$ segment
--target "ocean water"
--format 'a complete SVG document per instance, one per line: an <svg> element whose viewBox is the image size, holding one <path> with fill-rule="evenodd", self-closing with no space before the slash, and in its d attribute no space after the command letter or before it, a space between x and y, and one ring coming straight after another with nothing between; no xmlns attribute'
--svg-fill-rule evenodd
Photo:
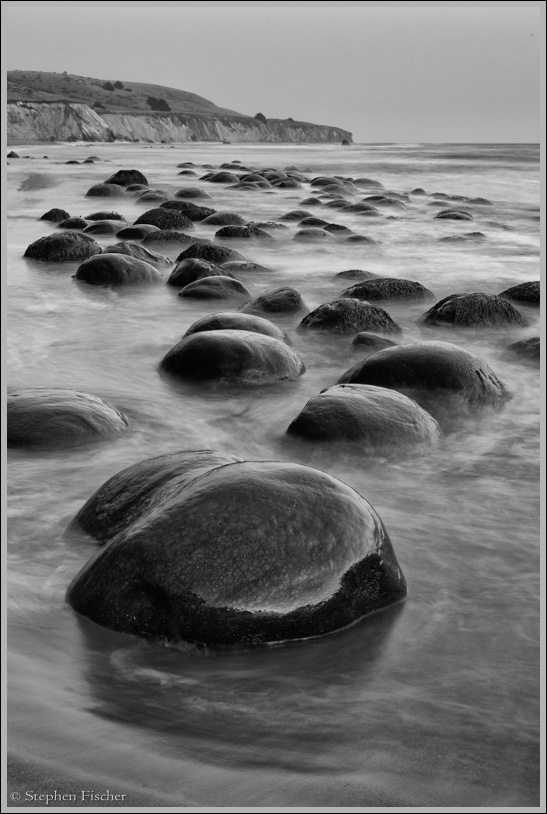
<svg viewBox="0 0 547 814"><path fill-rule="evenodd" d="M121 199L85 198L86 190L122 167L142 170L153 188L173 192L185 185L204 187L215 210L240 212L248 220L269 221L298 208L376 239L377 245L293 242L296 225L273 231L274 245L231 241L229 245L270 270L238 275L254 295L285 284L297 289L309 309L336 297L346 286L334 274L354 267L419 281L440 298L459 292L498 293L513 284L539 278L539 151L536 145L357 145L353 146L59 144L12 147L32 159L11 160L8 167L7 289L7 378L9 387L61 387L92 393L119 407L131 420L130 430L114 440L67 451L8 450L9 748L17 761L76 778L74 786L134 795L145 791L161 805L218 806L535 806L539 799L539 370L504 353L507 344L539 333L538 310L520 306L529 328L460 332L448 327L425 333L415 322L426 306L416 303L384 304L409 342L433 338L454 342L484 358L514 396L502 410L456 421L437 448L382 459L287 439L284 431L308 400L360 359L349 338L295 333L300 317L274 319L290 336L308 371L297 383L251 388L191 387L159 375L157 364L197 318L225 308L224 303L184 300L168 286L126 290L85 286L72 280L77 263L44 264L22 258L27 245L58 227L38 218L54 205L80 216L111 207L131 222L148 208L129 195ZM218 652L166 646L103 629L77 616L63 598L70 581L96 549L92 540L73 539L63 533L78 509L105 480L131 463L169 451L206 448L228 451L251 460L289 460L317 467L348 483L372 503L385 524L409 587L407 601L329 637L279 646ZM234 160L252 168L295 166L310 177L326 174L373 178L395 193L424 188L403 211L383 209L378 219L300 204L318 189L239 190L198 180L205 168ZM492 204L468 204L474 221L438 221L432 193L487 198ZM440 237L481 230L487 240L462 244L438 242ZM197 177L176 176L178 162L194 161ZM196 235L212 238L216 229L196 222ZM99 157L94 164L65 165L91 155Z"/></svg>

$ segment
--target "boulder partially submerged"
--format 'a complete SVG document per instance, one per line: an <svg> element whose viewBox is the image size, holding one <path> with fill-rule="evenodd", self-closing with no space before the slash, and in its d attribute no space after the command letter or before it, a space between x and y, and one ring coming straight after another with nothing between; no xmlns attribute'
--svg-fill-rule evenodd
<svg viewBox="0 0 547 814"><path fill-rule="evenodd" d="M84 260L102 252L102 247L94 238L80 231L65 231L41 237L28 246L24 254L25 257L46 262L58 262Z"/></svg>
<svg viewBox="0 0 547 814"><path fill-rule="evenodd" d="M371 505L350 487L326 473L293 463L249 462L235 456L207 451L191 451L167 455L141 462L113 476L90 499L76 517L76 524L107 546L84 566L67 591L67 600L77 612L110 629L146 637L189 642L200 646L253 645L316 637L341 629L373 612L404 600L407 587L383 523Z"/></svg>
<svg viewBox="0 0 547 814"><path fill-rule="evenodd" d="M342 334L356 333L360 331L368 331L391 334L400 334L401 330L388 313L380 307L354 298L340 298L329 303L323 304L305 316L296 330L319 330Z"/></svg>

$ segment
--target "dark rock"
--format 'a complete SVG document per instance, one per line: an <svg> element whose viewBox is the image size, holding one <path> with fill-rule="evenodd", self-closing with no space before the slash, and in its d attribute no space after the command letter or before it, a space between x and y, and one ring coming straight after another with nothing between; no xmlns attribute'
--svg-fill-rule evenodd
<svg viewBox="0 0 547 814"><path fill-rule="evenodd" d="M83 567L68 589L67 599L74 609L97 624L129 634L192 643L200 646L231 645L247 646L321 636L347 626L366 615L404 600L407 587L382 521L369 503L351 488L324 472L293 463L247 462L234 456L207 451L186 451L143 461L113 476L90 499L76 517L76 524L107 545Z"/></svg>
<svg viewBox="0 0 547 814"><path fill-rule="evenodd" d="M76 160L69 160L63 163L67 164L80 164L80 162Z"/></svg>
<svg viewBox="0 0 547 814"><path fill-rule="evenodd" d="M439 426L433 417L414 401L397 391L365 384L344 384L330 387L311 399L287 429L287 433L315 441L358 442L360 448L370 452L417 444L434 444L439 440L440 434Z"/></svg>
<svg viewBox="0 0 547 814"><path fill-rule="evenodd" d="M313 179L310 183L312 187L323 187L335 184L337 179L327 176L320 176Z"/></svg>
<svg viewBox="0 0 547 814"><path fill-rule="evenodd" d="M539 364L540 360L540 337L536 336L513 343L507 347L507 351L511 354L517 355L522 358Z"/></svg>
<svg viewBox="0 0 547 814"><path fill-rule="evenodd" d="M322 202L319 198L313 197L308 197L301 202L302 205L307 206L322 206Z"/></svg>
<svg viewBox="0 0 547 814"><path fill-rule="evenodd" d="M140 184L132 184L126 187L126 192L138 192L145 191L149 190L148 185Z"/></svg>
<svg viewBox="0 0 547 814"><path fill-rule="evenodd" d="M135 184L139 184L148 185L148 182L146 178L140 171L132 169L133 170L120 170L111 176L105 183L108 184L116 184L125 187Z"/></svg>
<svg viewBox="0 0 547 814"><path fill-rule="evenodd" d="M251 297L251 293L245 285L238 280L228 276L214 274L214 275L198 279L186 285L179 293L179 297L202 299L247 299Z"/></svg>
<svg viewBox="0 0 547 814"><path fill-rule="evenodd" d="M263 334L272 337L289 345L292 344L287 335L279 328L267 319L256 315L239 312L226 311L210 315L204 317L192 324L186 332L185 336L205 331L218 330L231 330L246 331Z"/></svg>
<svg viewBox="0 0 547 814"><path fill-rule="evenodd" d="M141 240L151 233L159 232L160 231L158 227L151 224L141 224L137 226L134 225L122 228L121 230L116 233L116 237L120 238L123 240Z"/></svg>
<svg viewBox="0 0 547 814"><path fill-rule="evenodd" d="M225 171L221 171L212 174L207 180L211 183L222 183L224 184L235 183L240 179L235 174Z"/></svg>
<svg viewBox="0 0 547 814"><path fill-rule="evenodd" d="M20 158L19 153L18 155L15 151L11 151L7 154L7 158Z"/></svg>
<svg viewBox="0 0 547 814"><path fill-rule="evenodd" d="M208 261L195 258L189 258L180 262L171 273L166 284L181 288L188 285L194 281L213 276L232 276L228 271Z"/></svg>
<svg viewBox="0 0 547 814"><path fill-rule="evenodd" d="M274 181L272 184L275 188L288 189L297 189L301 188L301 183L294 178L285 178Z"/></svg>
<svg viewBox="0 0 547 814"><path fill-rule="evenodd" d="M88 216L86 216L86 220L94 221L111 220L124 221L125 223L125 218L120 214L116 212L112 211L102 211L93 213Z"/></svg>
<svg viewBox="0 0 547 814"><path fill-rule="evenodd" d="M304 218L310 216L310 213L304 210L293 210L293 211L286 213L278 218L278 220L283 221L300 221Z"/></svg>
<svg viewBox="0 0 547 814"><path fill-rule="evenodd" d="M245 258L239 253L232 249L212 243L198 243L189 247L176 258L176 262L192 257L207 260L219 265L234 260L245 261Z"/></svg>
<svg viewBox="0 0 547 814"><path fill-rule="evenodd" d="M125 195L125 189L120 185L108 183L106 184L99 184L92 187L86 192L86 196L91 197L120 197Z"/></svg>
<svg viewBox="0 0 547 814"><path fill-rule="evenodd" d="M345 279L368 280L374 279L378 278L378 275L372 272L364 270L358 269L352 269L343 271L336 274L335 278Z"/></svg>
<svg viewBox="0 0 547 814"><path fill-rule="evenodd" d="M24 254L25 257L48 262L71 261L86 259L101 253L102 249L99 243L90 236L78 231L67 231L42 237L28 246Z"/></svg>
<svg viewBox="0 0 547 814"><path fill-rule="evenodd" d="M227 272L234 273L255 272L262 273L271 271L268 268L256 263L244 261L230 261L222 263L222 268Z"/></svg>
<svg viewBox="0 0 547 814"><path fill-rule="evenodd" d="M461 235L451 235L439 238L439 242L458 243L474 241L478 241L485 240L486 236L482 233L477 231L478 232L473 232L465 233Z"/></svg>
<svg viewBox="0 0 547 814"><path fill-rule="evenodd" d="M142 241L143 245L171 245L178 246L190 244L193 244L200 241L196 238L185 233L172 230L159 230L146 234Z"/></svg>
<svg viewBox="0 0 547 814"><path fill-rule="evenodd" d="M391 334L400 334L401 330L386 311L378 306L356 299L340 298L329 303L324 303L304 317L297 330L315 330L328 331L341 334L356 333L363 330Z"/></svg>
<svg viewBox="0 0 547 814"><path fill-rule="evenodd" d="M355 213L359 214L372 212L378 215L378 210L371 204L363 202L359 202L351 204L347 204L342 207L342 211L346 212Z"/></svg>
<svg viewBox="0 0 547 814"><path fill-rule="evenodd" d="M245 226L247 222L240 214L232 212L215 212L215 213L203 219L202 223L210 225L226 226L231 225Z"/></svg>
<svg viewBox="0 0 547 814"><path fill-rule="evenodd" d="M96 221L86 226L84 232L88 234L107 235L115 235L120 229L120 221Z"/></svg>
<svg viewBox="0 0 547 814"><path fill-rule="evenodd" d="M419 342L414 344L402 345L381 350L352 367L339 379L338 384L350 383L367 384L390 388L409 396L435 415L439 404L455 406L466 411L472 411L485 406L501 406L509 397L508 392L487 364L477 356L453 344L444 342Z"/></svg>
<svg viewBox="0 0 547 814"><path fill-rule="evenodd" d="M328 225L328 221L323 219L312 216L308 216L298 223L300 227L320 227L318 228L324 227Z"/></svg>
<svg viewBox="0 0 547 814"><path fill-rule="evenodd" d="M158 269L172 265L172 261L166 256L150 251L140 244L135 242L122 241L106 247L103 251L103 254L115 253L116 254L121 254L142 260Z"/></svg>
<svg viewBox="0 0 547 814"><path fill-rule="evenodd" d="M536 281L528 281L509 288L500 293L500 297L520 303L532 306L540 306L540 280Z"/></svg>
<svg viewBox="0 0 547 814"><path fill-rule="evenodd" d="M7 397L7 447L22 447L63 448L94 441L102 437L123 431L127 428L128 422L124 415L98 397L71 390L39 388L30 388L12 391Z"/></svg>
<svg viewBox="0 0 547 814"><path fill-rule="evenodd" d="M526 327L528 323L516 309L508 301L501 297L482 293L449 295L438 302L421 317L420 322L426 325L433 326L450 324L461 327L478 327L482 328L506 326Z"/></svg>
<svg viewBox="0 0 547 814"><path fill-rule="evenodd" d="M389 339L370 332L359 332L352 341L352 346L355 350L359 350L361 352L367 352L374 353L379 350L399 344Z"/></svg>
<svg viewBox="0 0 547 814"><path fill-rule="evenodd" d="M239 330L217 330L196 333L184 338L166 354L160 366L169 372L185 378L200 380L226 380L242 384L267 384L283 380L295 381L306 371L303 362L285 343L272 337L257 333Z"/></svg>
<svg viewBox="0 0 547 814"><path fill-rule="evenodd" d="M457 210L443 210L435 215L435 219L462 220L473 220L473 217L468 213L463 211Z"/></svg>
<svg viewBox="0 0 547 814"><path fill-rule="evenodd" d="M412 195L417 195L422 196L427 194L423 188L415 188L417 189L413 189L410 193Z"/></svg>
<svg viewBox="0 0 547 814"><path fill-rule="evenodd" d="M366 236L358 234L352 234L343 238L342 242L347 243L365 243L371 245L375 245L378 243L375 240Z"/></svg>
<svg viewBox="0 0 547 814"><path fill-rule="evenodd" d="M137 285L157 283L162 282L162 277L159 271L149 263L133 257L118 253L105 253L88 259L79 266L74 277L79 281L94 285Z"/></svg>
<svg viewBox="0 0 547 814"><path fill-rule="evenodd" d="M334 235L342 235L342 234L346 235L351 233L351 229L341 224L330 223L324 226L324 230Z"/></svg>
<svg viewBox="0 0 547 814"><path fill-rule="evenodd" d="M380 182L372 179L366 178L358 178L353 181L354 185L372 188L376 188L380 189L383 188L383 184Z"/></svg>
<svg viewBox="0 0 547 814"><path fill-rule="evenodd" d="M191 220L181 212L174 210L170 210L159 207L154 209L149 210L141 215L134 223L134 225L145 224L150 224L156 226L161 230L167 230L190 229L194 228Z"/></svg>
<svg viewBox="0 0 547 814"><path fill-rule="evenodd" d="M434 297L433 293L418 282L395 278L377 278L363 281L352 286L341 293L340 297L349 297L367 301L404 299L409 300L422 300Z"/></svg>
<svg viewBox="0 0 547 814"><path fill-rule="evenodd" d="M227 239L262 240L271 241L273 240L272 236L267 232L255 226L249 224L248 226L232 225L222 226L215 234L215 238L220 240Z"/></svg>
<svg viewBox="0 0 547 814"><path fill-rule="evenodd" d="M57 208L53 208L41 216L40 220L43 220L58 223L71 217L69 213L64 210Z"/></svg>
<svg viewBox="0 0 547 814"><path fill-rule="evenodd" d="M175 193L175 197L181 199L193 199L197 198L208 199L212 199L212 196L207 193L203 190L199 188L193 187L186 187L180 189Z"/></svg>
<svg viewBox="0 0 547 814"><path fill-rule="evenodd" d="M159 206L162 209L175 210L182 213L193 222L200 221L215 213L215 210L207 207L202 207L189 201L176 200L178 201L169 201Z"/></svg>
<svg viewBox="0 0 547 814"><path fill-rule="evenodd" d="M288 287L280 287L280 288L269 290L261 294L240 308L240 312L252 314L272 313L280 313L289 314L298 313L307 309L300 295L295 289Z"/></svg>
<svg viewBox="0 0 547 814"><path fill-rule="evenodd" d="M88 226L88 221L80 217L71 217L73 218L68 218L62 221L58 224L58 228L62 229L83 230Z"/></svg>

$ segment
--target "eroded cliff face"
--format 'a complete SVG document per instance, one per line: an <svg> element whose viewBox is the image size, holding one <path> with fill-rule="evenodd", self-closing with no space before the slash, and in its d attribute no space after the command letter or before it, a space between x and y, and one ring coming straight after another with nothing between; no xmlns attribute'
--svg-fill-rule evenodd
<svg viewBox="0 0 547 814"><path fill-rule="evenodd" d="M185 116L175 114L157 115L135 115L108 113L101 115L87 105L72 103L42 103L20 102L8 104L7 125L8 140L108 141L121 140L159 142L213 141L290 143L339 143L344 139L351 143L352 134L339 128L293 121L269 119L265 122L249 117L223 116L219 117Z"/></svg>

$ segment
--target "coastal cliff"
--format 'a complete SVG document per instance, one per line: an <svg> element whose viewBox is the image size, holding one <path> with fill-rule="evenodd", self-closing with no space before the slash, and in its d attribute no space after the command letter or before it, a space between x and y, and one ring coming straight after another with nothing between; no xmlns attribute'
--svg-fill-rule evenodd
<svg viewBox="0 0 547 814"><path fill-rule="evenodd" d="M174 113L148 113L134 114L122 112L111 112L99 113L86 104L67 102L40 102L18 101L7 104L7 136L9 140L68 141L110 142L115 140L157 142L211 141L289 143L339 143L344 139L351 143L352 134L339 128L288 120L272 119L264 120L245 116L227 115L189 115Z"/></svg>

